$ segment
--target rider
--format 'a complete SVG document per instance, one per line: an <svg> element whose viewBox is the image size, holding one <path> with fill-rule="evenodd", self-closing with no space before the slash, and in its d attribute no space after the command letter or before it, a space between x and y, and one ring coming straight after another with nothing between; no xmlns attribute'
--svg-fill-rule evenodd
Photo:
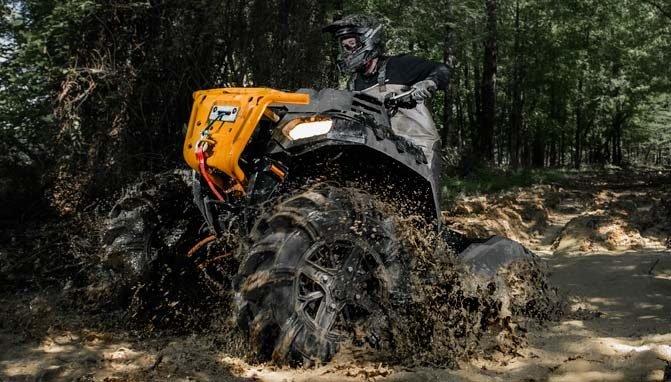
<svg viewBox="0 0 671 382"><path fill-rule="evenodd" d="M401 109L391 118L392 128L396 134L404 137L422 149L430 166L434 168L434 162L439 160L440 156L433 153L440 150L440 137L431 117L431 113L424 103L438 89L446 90L448 86L448 71L445 65L428 61L411 55L384 56L384 36L382 24L374 17L363 15L349 15L324 27L323 31L333 34L339 44L338 66L341 71L351 74L348 84L348 90L359 91L376 97L381 101L391 92L398 94L410 87L413 99L418 102L414 109Z"/></svg>

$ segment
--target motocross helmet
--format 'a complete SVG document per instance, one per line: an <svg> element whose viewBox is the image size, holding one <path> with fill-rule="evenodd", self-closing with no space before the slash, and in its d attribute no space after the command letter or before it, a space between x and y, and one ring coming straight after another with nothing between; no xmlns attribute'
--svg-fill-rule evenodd
<svg viewBox="0 0 671 382"><path fill-rule="evenodd" d="M337 60L339 69L344 72L355 72L366 65L372 59L381 55L384 50L384 33L382 24L374 17L362 15L351 15L335 21L324 28L323 31L333 34L338 41L339 53Z"/></svg>

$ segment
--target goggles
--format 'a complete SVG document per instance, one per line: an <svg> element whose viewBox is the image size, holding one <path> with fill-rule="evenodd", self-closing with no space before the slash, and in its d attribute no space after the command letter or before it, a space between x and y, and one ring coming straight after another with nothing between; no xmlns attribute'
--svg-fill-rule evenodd
<svg viewBox="0 0 671 382"><path fill-rule="evenodd" d="M358 37L359 36L347 36L340 39L340 49L345 52L352 52L358 49L361 45L360 41Z"/></svg>

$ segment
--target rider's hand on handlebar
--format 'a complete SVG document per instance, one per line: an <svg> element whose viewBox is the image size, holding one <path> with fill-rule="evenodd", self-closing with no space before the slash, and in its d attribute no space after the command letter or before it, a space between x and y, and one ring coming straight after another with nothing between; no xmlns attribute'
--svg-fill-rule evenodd
<svg viewBox="0 0 671 382"><path fill-rule="evenodd" d="M437 87L436 83L433 80L428 79L418 82L412 86L412 98L419 103L421 103L432 96Z"/></svg>

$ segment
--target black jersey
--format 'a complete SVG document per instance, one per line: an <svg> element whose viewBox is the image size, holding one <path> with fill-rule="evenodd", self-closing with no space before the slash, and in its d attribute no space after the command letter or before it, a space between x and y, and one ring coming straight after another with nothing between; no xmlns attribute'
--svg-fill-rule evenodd
<svg viewBox="0 0 671 382"><path fill-rule="evenodd" d="M381 57L378 63L378 70L370 75L366 75L359 73L354 74L353 90L363 90L378 84L378 75L381 64L386 65L385 74L386 84L393 84L410 86L418 82L426 79L430 79L434 81L439 89L447 90L448 82L448 72L447 67L443 64L432 62L418 57L407 55L398 55L400 56Z"/></svg>

